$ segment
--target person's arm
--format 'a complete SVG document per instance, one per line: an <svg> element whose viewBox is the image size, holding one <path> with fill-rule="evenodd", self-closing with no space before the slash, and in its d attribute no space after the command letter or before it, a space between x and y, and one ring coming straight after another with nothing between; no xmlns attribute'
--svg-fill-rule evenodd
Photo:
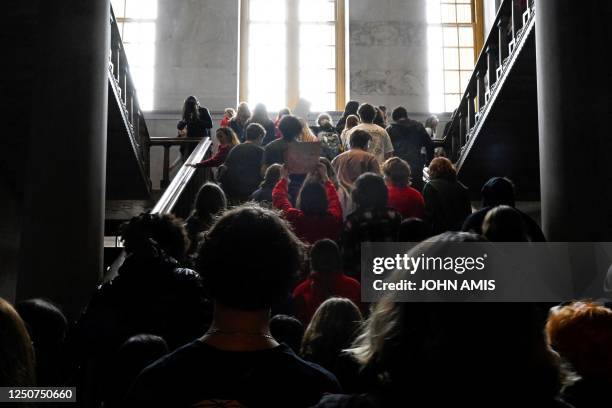
<svg viewBox="0 0 612 408"><path fill-rule="evenodd" d="M291 204L288 197L288 185L289 181L285 174L286 170L285 171L281 170L283 175L274 188L272 194L273 202L273 206L278 209L281 210L284 214L294 209Z"/></svg>
<svg viewBox="0 0 612 408"><path fill-rule="evenodd" d="M336 189L334 185L331 181L327 180L325 184L328 202L328 213L332 215L334 218L340 222L342 222L343 217L342 208Z"/></svg>
<svg viewBox="0 0 612 408"><path fill-rule="evenodd" d="M228 145L221 145L218 150L216 154L212 157L199 163L190 165L192 167L200 168L201 167L217 167L225 163L225 159L226 159L230 149Z"/></svg>
<svg viewBox="0 0 612 408"><path fill-rule="evenodd" d="M373 157L371 161L370 162L370 167L369 171L374 173L377 174L382 174L381 171L380 166L376 157Z"/></svg>
<svg viewBox="0 0 612 408"><path fill-rule="evenodd" d="M433 142L425 130L422 134L423 144L426 149L427 164L428 164L433 160L435 147Z"/></svg>
<svg viewBox="0 0 612 408"><path fill-rule="evenodd" d="M386 131L384 131L383 140L384 155L385 159L391 158L392 157L394 152L394 148L389 135Z"/></svg>

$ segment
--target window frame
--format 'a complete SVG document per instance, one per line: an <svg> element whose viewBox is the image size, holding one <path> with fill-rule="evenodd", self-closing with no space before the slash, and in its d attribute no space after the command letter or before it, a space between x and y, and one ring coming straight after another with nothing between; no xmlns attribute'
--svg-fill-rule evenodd
<svg viewBox="0 0 612 408"><path fill-rule="evenodd" d="M299 72L300 68L299 59L299 0L285 0L287 4L287 36L286 55L287 61L286 84L286 105L294 109L300 99L299 84ZM346 100L346 0L334 0L335 6L335 57L336 61L335 72L335 109L339 111L343 110ZM240 0L239 69L238 82L238 96L239 102L248 100L249 80L249 20L250 0Z"/></svg>

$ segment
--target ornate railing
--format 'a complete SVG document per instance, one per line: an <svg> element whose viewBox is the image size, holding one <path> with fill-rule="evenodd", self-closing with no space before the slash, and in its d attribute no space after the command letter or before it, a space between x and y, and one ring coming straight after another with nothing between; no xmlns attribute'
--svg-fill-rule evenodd
<svg viewBox="0 0 612 408"><path fill-rule="evenodd" d="M518 46L523 39L527 28L533 23L535 10L534 0L503 0L498 11L493 27L485 42L458 108L454 113L444 135L444 146L450 150L450 156L454 161L458 161L466 146L474 134L475 130L494 95L497 91L509 65L509 61L520 51Z"/></svg>
<svg viewBox="0 0 612 408"><path fill-rule="evenodd" d="M140 106L136 89L129 67L128 61L115 16L111 7L111 30L109 72L110 85L120 103L120 109L122 113L125 126L131 139L134 150L142 164L144 172L148 177L150 173L149 139L149 134L145 119Z"/></svg>

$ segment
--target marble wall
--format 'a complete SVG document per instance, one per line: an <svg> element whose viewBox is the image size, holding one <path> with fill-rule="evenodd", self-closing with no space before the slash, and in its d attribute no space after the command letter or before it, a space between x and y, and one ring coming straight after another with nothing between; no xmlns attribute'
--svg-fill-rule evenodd
<svg viewBox="0 0 612 408"><path fill-rule="evenodd" d="M350 99L386 105L391 108L403 104L411 112L428 112L427 40L426 11L426 0L350 0L348 9L349 29L349 55Z"/></svg>

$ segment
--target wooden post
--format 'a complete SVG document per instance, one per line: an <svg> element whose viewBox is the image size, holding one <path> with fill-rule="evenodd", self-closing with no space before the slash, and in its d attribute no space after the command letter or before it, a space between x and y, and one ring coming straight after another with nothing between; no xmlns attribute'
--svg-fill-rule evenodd
<svg viewBox="0 0 612 408"><path fill-rule="evenodd" d="M169 185L169 177L170 157L169 159L170 153L170 145L164 145L163 169L163 178L160 183L161 188L164 189Z"/></svg>

